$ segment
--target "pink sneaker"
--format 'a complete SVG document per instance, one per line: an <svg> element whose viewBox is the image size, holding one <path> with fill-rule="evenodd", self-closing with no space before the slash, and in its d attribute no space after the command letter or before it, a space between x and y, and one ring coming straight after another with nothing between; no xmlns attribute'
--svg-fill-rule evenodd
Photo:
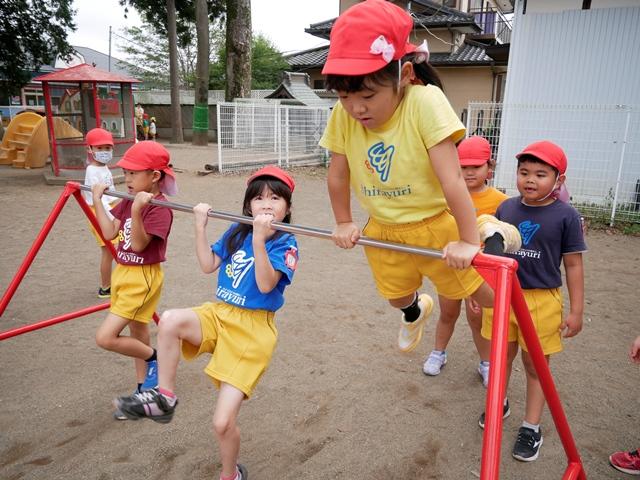
<svg viewBox="0 0 640 480"><path fill-rule="evenodd" d="M619 471L632 475L640 475L640 454L638 450L629 452L622 451L613 453L609 458L611 465Z"/></svg>

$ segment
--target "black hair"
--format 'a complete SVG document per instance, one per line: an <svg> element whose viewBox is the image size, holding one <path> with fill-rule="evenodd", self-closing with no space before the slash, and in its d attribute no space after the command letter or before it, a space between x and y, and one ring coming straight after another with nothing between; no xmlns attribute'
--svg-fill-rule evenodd
<svg viewBox="0 0 640 480"><path fill-rule="evenodd" d="M403 62L407 61L411 62L413 67L416 78L420 80L423 85L436 85L439 89L444 90L443 82L434 67L426 61L416 63L417 53L412 53L403 57Z"/></svg>
<svg viewBox="0 0 640 480"><path fill-rule="evenodd" d="M326 76L325 83L325 88L328 90L341 91L349 93L358 92L367 88L371 85L389 86L398 87L399 61L391 61L388 65L381 69L368 74L355 76L349 75L342 75L330 74Z"/></svg>
<svg viewBox="0 0 640 480"><path fill-rule="evenodd" d="M527 162L546 165L547 166L553 169L557 177L559 174L559 170L555 167L546 162L545 162L539 158L529 154L526 154L521 156L516 160L518 160L517 167L520 168L522 162Z"/></svg>
<svg viewBox="0 0 640 480"><path fill-rule="evenodd" d="M250 182L246 189L243 202L242 213L245 216L252 216L251 207L251 200L263 192L266 185L273 193L281 197L286 201L289 210L291 205L292 192L288 186L280 180L269 176L260 176ZM249 224L238 223L233 226L231 231L227 237L225 243L226 250L229 254L233 254L243 243L249 234L252 232L253 226ZM281 223L290 223L292 214L288 211ZM277 231L272 238L277 238L286 233L281 231Z"/></svg>

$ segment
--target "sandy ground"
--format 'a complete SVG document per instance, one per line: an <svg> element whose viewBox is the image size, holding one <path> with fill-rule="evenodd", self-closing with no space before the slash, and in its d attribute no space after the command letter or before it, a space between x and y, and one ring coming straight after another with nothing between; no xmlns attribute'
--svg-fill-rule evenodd
<svg viewBox="0 0 640 480"><path fill-rule="evenodd" d="M241 461L247 465L252 479L479 479L482 432L476 423L486 395L475 369L477 361L467 324L462 318L449 348L449 363L438 378L425 377L420 368L432 346L435 321L428 324L425 340L415 352L401 355L394 346L399 317L376 293L361 248L343 252L325 240L300 236L301 261L293 285L287 290L287 303L277 316L279 342L273 363L252 398L241 409ZM0 342L0 479L215 479L219 471L219 456L210 430L216 391L202 371L207 359L181 364L178 374L180 405L171 424L113 421L111 399L132 390L134 379L132 360L96 348L93 334L105 315L104 311ZM566 342L566 350L552 359L552 370L590 480L623 478L608 465L607 457L614 450L640 447L638 435L638 370L627 358L628 347L640 330L636 316L640 308L637 271L640 265L640 238L588 233L585 324L582 334ZM71 198L0 322L0 331L27 324L97 303L98 251L79 208ZM0 292L5 290L63 188L44 185L41 171L21 171L2 166L0 170ZM213 298L216 278L201 274L194 255L192 215L177 212L169 243L165 288L160 308L193 306ZM206 200L218 210L239 213L246 175L196 175L212 159L214 148L170 147L182 192L175 200L191 204ZM501 470L503 479L560 479L567 463L548 411L542 419L545 439L540 458L531 465L513 461L510 452L523 413L524 373L518 359L509 393L513 415L505 422ZM329 229L332 222L322 169L295 170L294 223ZM209 231L212 241L228 224L214 220Z"/></svg>

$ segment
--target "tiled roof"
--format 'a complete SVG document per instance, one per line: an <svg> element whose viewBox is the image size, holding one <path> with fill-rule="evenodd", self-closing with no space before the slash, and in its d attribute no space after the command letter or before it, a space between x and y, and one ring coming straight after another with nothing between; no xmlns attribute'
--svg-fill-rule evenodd
<svg viewBox="0 0 640 480"><path fill-rule="evenodd" d="M443 6L427 0L416 1L425 9L419 13L414 10L411 14L414 19L414 28L427 27L427 28L446 27L454 29L464 27L470 28L476 32L481 32L480 27L475 23L473 14L469 14L456 9ZM329 39L330 33L336 18L312 24L304 32L322 38Z"/></svg>
<svg viewBox="0 0 640 480"><path fill-rule="evenodd" d="M452 53L431 53L429 62L435 66L459 66L488 65L496 63L493 59L486 54L484 48L481 46L468 43L464 43L458 50ZM319 68L323 66L326 61L329 47L325 46L299 52L285 57L291 68L300 69Z"/></svg>
<svg viewBox="0 0 640 480"><path fill-rule="evenodd" d="M298 100L302 105L311 106L326 106L327 102L319 97L309 86L308 81L308 75L304 73L285 72L285 77L282 82L276 90L265 98L286 98Z"/></svg>

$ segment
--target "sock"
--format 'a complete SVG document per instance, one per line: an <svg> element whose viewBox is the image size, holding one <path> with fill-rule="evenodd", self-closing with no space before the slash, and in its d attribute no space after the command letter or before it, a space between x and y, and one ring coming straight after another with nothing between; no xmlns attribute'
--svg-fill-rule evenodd
<svg viewBox="0 0 640 480"><path fill-rule="evenodd" d="M177 399L176 395L172 392L168 390L163 388L159 388L159 393L163 395L166 399L168 403L170 406L174 406L177 400Z"/></svg>
<svg viewBox="0 0 640 480"><path fill-rule="evenodd" d="M489 363L491 362L482 360L481 359L480 364L484 366L489 366Z"/></svg>
<svg viewBox="0 0 640 480"><path fill-rule="evenodd" d="M420 314L420 309L418 303L418 295L416 294L414 301L408 306L400 309L404 314L404 318L406 322L414 322L419 318Z"/></svg>
<svg viewBox="0 0 640 480"><path fill-rule="evenodd" d="M503 406L506 406L508 402L508 398L506 396L503 403Z"/></svg>
<svg viewBox="0 0 640 480"><path fill-rule="evenodd" d="M539 433L540 429L540 425L538 424L531 424L525 421L523 421L522 424L522 426L530 429L536 431L534 432Z"/></svg>
<svg viewBox="0 0 640 480"><path fill-rule="evenodd" d="M139 393L141 392L142 384L143 383L138 383L137 386L137 392L135 393Z"/></svg>
<svg viewBox="0 0 640 480"><path fill-rule="evenodd" d="M241 480L240 472L239 471L236 466L236 471L230 476L228 476L226 477L221 474L220 476L220 480Z"/></svg>
<svg viewBox="0 0 640 480"><path fill-rule="evenodd" d="M151 356L145 360L147 363L152 361L156 361L157 359L157 353L156 349L153 349L153 352Z"/></svg>

